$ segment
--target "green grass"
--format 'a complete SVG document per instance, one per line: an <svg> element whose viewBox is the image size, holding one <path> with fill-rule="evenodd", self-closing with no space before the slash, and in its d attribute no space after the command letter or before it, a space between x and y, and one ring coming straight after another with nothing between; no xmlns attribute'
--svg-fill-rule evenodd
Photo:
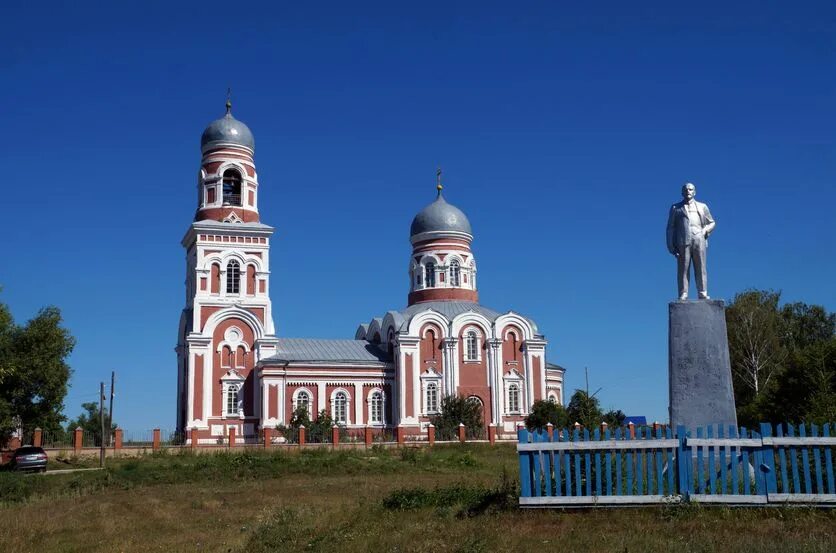
<svg viewBox="0 0 836 553"><path fill-rule="evenodd" d="M825 552L836 550L836 512L801 508L733 509L692 505L633 509L560 510L522 510L517 507L517 459L513 446L473 445L438 446L432 449L309 450L292 453L256 450L202 454L161 454L110 460L106 470L46 476L0 473L0 539L13 551L212 551L227 552L310 551L366 552L481 551L756 551Z"/></svg>

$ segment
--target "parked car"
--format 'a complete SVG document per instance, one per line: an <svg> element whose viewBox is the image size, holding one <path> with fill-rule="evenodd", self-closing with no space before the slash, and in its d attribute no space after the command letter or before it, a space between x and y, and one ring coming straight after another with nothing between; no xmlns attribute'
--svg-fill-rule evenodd
<svg viewBox="0 0 836 553"><path fill-rule="evenodd" d="M47 465L47 455L42 447L30 446L24 446L15 450L10 461L10 466L11 470L28 471L45 472Z"/></svg>

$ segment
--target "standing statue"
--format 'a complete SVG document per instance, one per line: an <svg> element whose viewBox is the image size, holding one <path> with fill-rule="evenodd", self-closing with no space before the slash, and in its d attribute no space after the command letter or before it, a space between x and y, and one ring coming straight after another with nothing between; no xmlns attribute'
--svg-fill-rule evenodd
<svg viewBox="0 0 836 553"><path fill-rule="evenodd" d="M688 296L690 268L693 263L698 295L699 299L708 299L706 262L707 240L716 225L706 204L695 201L696 187L691 183L686 183L682 188L683 200L673 205L670 210L666 234L668 251L677 258L677 276L679 300L687 300Z"/></svg>

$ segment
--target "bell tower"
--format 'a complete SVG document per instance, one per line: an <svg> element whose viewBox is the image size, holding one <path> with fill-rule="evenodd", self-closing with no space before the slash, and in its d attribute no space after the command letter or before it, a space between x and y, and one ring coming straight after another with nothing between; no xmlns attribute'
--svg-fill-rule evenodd
<svg viewBox="0 0 836 553"><path fill-rule="evenodd" d="M254 157L254 137L248 126L233 117L231 101L227 99L225 115L209 124L201 136L201 158L197 189L198 193L195 217L181 243L186 251L185 308L182 312L177 344L178 370L177 425L179 430L189 430L200 441L210 442L227 435L229 427L235 427L238 437L253 436L258 429L262 402L260 386L254 368L259 360L274 354L276 341L269 290L269 245L274 229L260 222L258 208L258 181Z"/></svg>

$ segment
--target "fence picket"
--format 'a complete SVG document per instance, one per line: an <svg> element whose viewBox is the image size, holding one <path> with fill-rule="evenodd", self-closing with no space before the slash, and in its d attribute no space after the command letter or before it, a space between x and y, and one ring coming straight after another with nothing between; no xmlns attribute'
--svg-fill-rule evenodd
<svg viewBox="0 0 836 553"><path fill-rule="evenodd" d="M816 493L820 494L823 493L824 488L823 479L821 457L821 448L817 447L813 447L813 452L816 483ZM812 424L811 429L812 437L818 437L818 428L816 424Z"/></svg>
<svg viewBox="0 0 836 553"><path fill-rule="evenodd" d="M797 452L795 447L790 447L789 452L791 460L793 483L793 493L801 493L801 491L799 475L797 459ZM794 429L792 425L788 425L787 430L788 437L794 437L795 435Z"/></svg>
<svg viewBox="0 0 836 553"><path fill-rule="evenodd" d="M790 493L790 485L788 477L786 451L786 446L777 446L778 452L778 457L780 465L781 485L781 493ZM777 437L782 438L784 434L782 425L778 424L776 430Z"/></svg>
<svg viewBox="0 0 836 553"><path fill-rule="evenodd" d="M714 494L716 493L716 481L715 446L708 446L708 464L709 486L709 493ZM707 437L710 439L714 437L713 425L708 425L706 429Z"/></svg>
<svg viewBox="0 0 836 553"><path fill-rule="evenodd" d="M760 465L763 469L763 475L766 493L777 493L776 471L775 460L775 446L761 446L761 463ZM768 423L761 423L760 427L761 437L772 437L772 426Z"/></svg>
<svg viewBox="0 0 836 553"><path fill-rule="evenodd" d="M611 457L611 453L610 450L606 450L605 455L605 465L606 469L605 484L605 495L609 496L613 496L613 485ZM604 439L607 443L610 441L610 431L608 427L604 431Z"/></svg>
<svg viewBox="0 0 836 553"><path fill-rule="evenodd" d="M655 451L656 461L657 487L657 494L664 495L664 481L662 451L660 448ZM658 426L655 438L662 439L662 428Z"/></svg>
<svg viewBox="0 0 836 553"><path fill-rule="evenodd" d="M764 464L763 455L763 446L755 448L753 452L753 465L755 480L755 494L761 496L766 495ZM760 434L754 431L750 431L753 438L761 438Z"/></svg>
<svg viewBox="0 0 836 553"><path fill-rule="evenodd" d="M626 461L627 481L627 485L625 495L633 495L634 493L633 482L634 484L633 471L633 456L632 452L629 448L626 452ZM628 430L625 433L625 441L630 441L632 438Z"/></svg>
<svg viewBox="0 0 836 553"><path fill-rule="evenodd" d="M543 462L543 468L542 468L544 483L544 496L553 496L551 458L552 455L550 451L545 451L542 456ZM545 430L541 430L541 442L549 442L549 435Z"/></svg>
<svg viewBox="0 0 836 553"><path fill-rule="evenodd" d="M728 445L723 445L719 447L720 480L720 487L718 491L719 494L726 494L727 482L728 471L726 462ZM724 438L724 428L722 424L718 424L717 432L719 440Z"/></svg>
<svg viewBox="0 0 836 553"><path fill-rule="evenodd" d="M836 494L836 482L834 482L834 475L831 448L827 446L824 450L826 474L827 478L827 488L829 494ZM823 425L823 437L830 437L830 422Z"/></svg>
<svg viewBox="0 0 836 553"><path fill-rule="evenodd" d="M582 496L582 492L581 465L581 454L577 452L574 456L575 482L575 495L579 497ZM577 428L573 432L573 441L576 442L580 441L580 434Z"/></svg>
<svg viewBox="0 0 836 553"><path fill-rule="evenodd" d="M595 496L605 495L602 492L602 478L601 474L602 470L601 456L600 451L596 451L594 457L595 455L595 468L596 472L595 477ZM596 428L593 434L593 440L599 442L601 439L600 430Z"/></svg>
<svg viewBox="0 0 836 553"><path fill-rule="evenodd" d="M521 452L519 455L520 477L521 497L531 497L531 476L530 457L527 452ZM518 429L518 439L519 443L529 443L529 438L528 431L524 428Z"/></svg>
<svg viewBox="0 0 836 553"><path fill-rule="evenodd" d="M531 454L533 457L533 476L532 489L534 497L540 497L542 488L541 477L542 451L537 451ZM536 430L531 433L532 443L539 443L541 440L541 435Z"/></svg>
<svg viewBox="0 0 836 553"><path fill-rule="evenodd" d="M571 459L572 455L569 451L565 451L563 455L565 462L565 478L566 496L571 498L572 494ZM563 430L563 436L565 441L570 441L570 438L568 429Z"/></svg>
<svg viewBox="0 0 836 553"><path fill-rule="evenodd" d="M692 465L690 452L686 445L687 432L684 426L681 425L676 428L676 434L679 441L679 445L677 449L677 465L679 477L678 481L679 487L679 493L683 495L686 501L692 491L693 481L690 474Z"/></svg>
<svg viewBox="0 0 836 553"><path fill-rule="evenodd" d="M616 450L614 454L615 458L615 485L615 495L622 495L623 488L622 485L622 454L620 450ZM615 441L622 441L622 428L617 428L615 434Z"/></svg>
<svg viewBox="0 0 836 553"><path fill-rule="evenodd" d="M741 461L742 459L738 447L732 445L731 450L731 455L732 459L730 460L732 476L731 494L736 495L740 493L739 482L739 475L742 465ZM733 425L729 425L729 437L733 438L738 436L737 430Z"/></svg>
<svg viewBox="0 0 836 553"><path fill-rule="evenodd" d="M643 463L644 449L636 449L636 464L635 468L636 482L636 488L635 495L644 495L644 465ZM642 440L642 429L638 428L636 431L635 440Z"/></svg>
<svg viewBox="0 0 836 553"><path fill-rule="evenodd" d="M741 463L743 486L743 494L747 496L751 494L751 482L749 468L750 470L749 452L743 446L741 449L741 456L742 460ZM748 434L745 428L741 427L739 431L741 438L747 438Z"/></svg>
<svg viewBox="0 0 836 553"><path fill-rule="evenodd" d="M810 472L809 453L807 446L802 446L801 452L804 483L804 493L808 494L812 493L812 485ZM799 437L806 437L806 432L805 423L801 423L799 426Z"/></svg>
<svg viewBox="0 0 836 553"><path fill-rule="evenodd" d="M700 494L705 494L704 462L703 455L703 446L698 446L697 455L697 473L698 489ZM697 438L700 439L703 437L703 428L697 428Z"/></svg>
<svg viewBox="0 0 836 553"><path fill-rule="evenodd" d="M674 475L675 469L673 452L673 448L668 448L666 451L666 458L668 495L675 495L676 493ZM670 426L667 426L665 430L665 436L668 440L672 438L672 430Z"/></svg>

